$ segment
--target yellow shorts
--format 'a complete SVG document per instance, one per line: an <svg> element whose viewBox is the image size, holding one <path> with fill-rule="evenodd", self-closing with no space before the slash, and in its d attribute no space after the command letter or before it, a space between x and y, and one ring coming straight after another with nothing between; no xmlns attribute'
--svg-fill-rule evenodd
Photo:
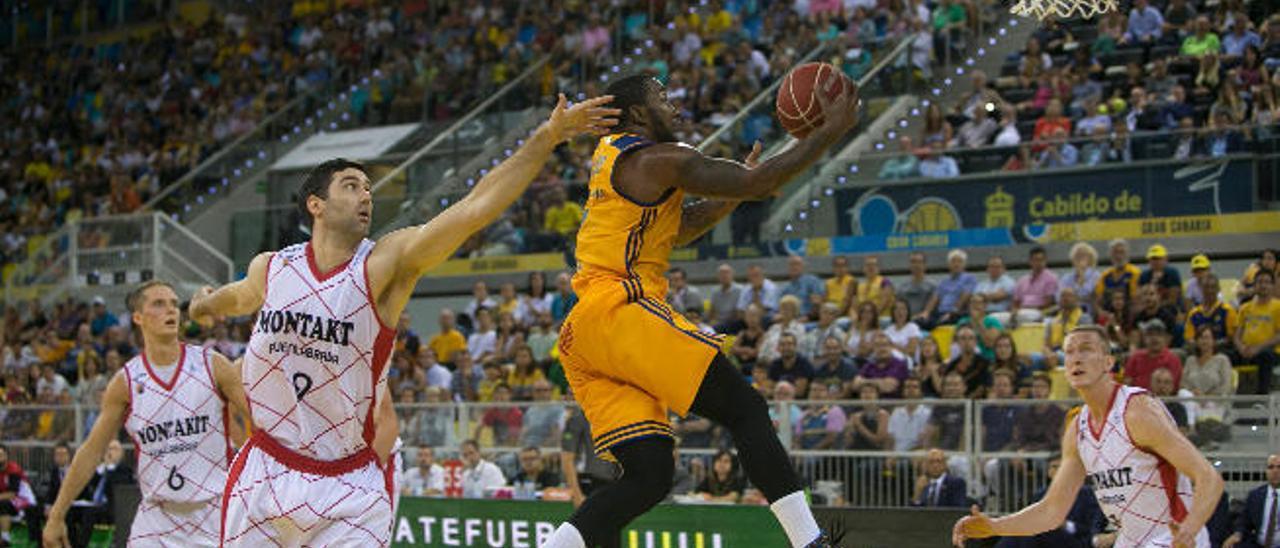
<svg viewBox="0 0 1280 548"><path fill-rule="evenodd" d="M629 303L627 291L621 283L595 283L589 291L579 295L579 301L564 322L559 339L560 358L573 393L590 424L597 454L608 456L609 449L623 442L651 436L672 436L668 410L683 416L687 413L709 366L724 341L723 336L704 333L660 299L644 298Z"/></svg>

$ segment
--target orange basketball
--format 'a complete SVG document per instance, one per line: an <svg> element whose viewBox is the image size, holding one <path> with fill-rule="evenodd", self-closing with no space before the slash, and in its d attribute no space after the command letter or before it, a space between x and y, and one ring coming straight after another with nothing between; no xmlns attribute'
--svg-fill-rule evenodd
<svg viewBox="0 0 1280 548"><path fill-rule="evenodd" d="M829 100L837 99L847 86L850 90L856 85L836 67L828 63L810 62L794 68L785 78L778 90L776 101L776 115L779 122L790 134L797 138L804 138L813 130L821 126L824 121L821 105L814 92L819 89Z"/></svg>

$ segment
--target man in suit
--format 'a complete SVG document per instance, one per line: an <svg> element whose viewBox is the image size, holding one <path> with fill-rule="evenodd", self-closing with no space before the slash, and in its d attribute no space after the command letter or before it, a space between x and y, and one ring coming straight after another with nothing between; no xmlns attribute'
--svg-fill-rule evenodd
<svg viewBox="0 0 1280 548"><path fill-rule="evenodd" d="M1247 495L1245 507L1236 524L1236 532L1226 539L1222 548L1261 548L1280 547L1280 454L1268 455L1266 466L1267 483L1254 489Z"/></svg>
<svg viewBox="0 0 1280 548"><path fill-rule="evenodd" d="M53 451L53 464L47 468L43 476L43 489L39 492L40 510L28 514L28 527L30 531L42 531L44 520L61 486L63 478L68 470L71 458L71 451L69 445L64 442L56 445Z"/></svg>
<svg viewBox="0 0 1280 548"><path fill-rule="evenodd" d="M918 477L912 506L925 507L950 507L963 508L968 505L967 486L964 478L951 475L948 471L946 454L940 449L935 449L928 451L924 464L924 475Z"/></svg>
<svg viewBox="0 0 1280 548"><path fill-rule="evenodd" d="M1085 548L1093 546L1093 536L1105 529L1106 521L1090 486L1086 483L1081 488L1063 524L1057 529L1029 537L1006 537L997 544L997 548ZM1048 478L1054 477L1061 463L1061 454L1054 453L1048 461ZM1034 500L1042 500L1048 488L1047 484L1036 492Z"/></svg>

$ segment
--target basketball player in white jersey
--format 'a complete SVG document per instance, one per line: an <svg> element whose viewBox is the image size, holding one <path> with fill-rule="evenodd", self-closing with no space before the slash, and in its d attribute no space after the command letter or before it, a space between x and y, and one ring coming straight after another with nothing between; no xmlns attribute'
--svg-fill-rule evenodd
<svg viewBox="0 0 1280 548"><path fill-rule="evenodd" d="M1085 400L1084 410L1077 408L1068 414L1062 441L1062 463L1042 500L1017 513L994 520L980 513L976 507L953 528L953 543L961 547L966 539L999 536L1029 536L1057 528L1062 524L1083 483L1089 481L1106 518L1117 529L1116 548L1150 547L1207 548L1211 545L1205 524L1215 510L1223 491L1223 480L1196 448L1181 434L1164 405L1143 389L1115 383L1112 373L1114 363L1103 328L1091 325L1074 328L1064 343L1066 378Z"/></svg>
<svg viewBox="0 0 1280 548"><path fill-rule="evenodd" d="M550 117L517 152L480 179L470 194L425 224L396 231L375 242L367 238L372 214L371 179L360 164L340 159L322 163L309 174L299 193L299 211L311 227L311 241L255 257L244 279L214 291L206 288L192 299L191 317L205 324L215 317L258 314L245 359L243 380L256 430L233 463L224 498L223 544L227 546L314 546L389 545L393 514L391 452L395 419L385 387L395 325L419 279L430 269L450 257L466 239L495 220L526 189L559 143L584 132L600 133L615 123L616 109L604 108L609 96L585 101L569 109L563 95Z"/></svg>
<svg viewBox="0 0 1280 548"><path fill-rule="evenodd" d="M128 534L128 547L217 547L221 496L234 450L229 425L231 411L246 417L248 411L239 373L227 358L209 349L183 344L179 339L179 300L171 286L162 281L145 282L128 297L129 311L144 340L142 352L125 364L105 388L99 415L87 439L75 455L54 502L43 535L45 546L70 547L64 518L72 502L86 486L108 443L115 438L122 425L132 438L137 454L137 475L143 497ZM242 433L234 446L244 441Z"/></svg>

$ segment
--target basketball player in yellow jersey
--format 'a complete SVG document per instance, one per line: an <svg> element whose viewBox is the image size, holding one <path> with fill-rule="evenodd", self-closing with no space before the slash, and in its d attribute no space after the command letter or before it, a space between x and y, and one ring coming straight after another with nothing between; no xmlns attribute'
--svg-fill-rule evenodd
<svg viewBox="0 0 1280 548"><path fill-rule="evenodd" d="M562 326L559 349L570 385L591 426L596 451L618 460L624 472L619 481L590 494L574 515L553 534L543 548L575 548L618 545L622 527L666 497L673 477L673 439L667 412L696 414L723 424L731 433L750 481L762 491L794 547L831 547L835 541L820 531L805 500L800 481L774 431L765 402L720 351L721 337L702 333L664 303L669 256L673 247L691 242L731 211L739 201L766 197L817 161L822 153L855 125L858 101L854 91L823 105L826 123L790 149L756 166L704 156L694 148L677 142L674 132L677 110L667 101L662 84L648 76L630 76L608 86L620 114L617 133L602 138L594 155L586 216L577 239L578 271L573 282L579 301ZM685 206L686 193L711 198Z"/></svg>

